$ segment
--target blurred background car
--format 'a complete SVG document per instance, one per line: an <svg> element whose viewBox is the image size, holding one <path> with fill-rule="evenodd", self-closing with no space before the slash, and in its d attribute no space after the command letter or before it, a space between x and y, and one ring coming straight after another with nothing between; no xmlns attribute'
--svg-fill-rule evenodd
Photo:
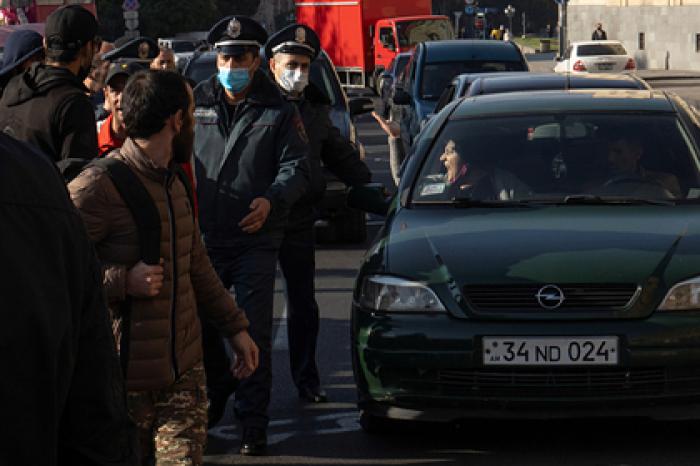
<svg viewBox="0 0 700 466"><path fill-rule="evenodd" d="M364 212L346 206L346 194L347 186L328 171L324 169L327 185L326 193L319 204L319 217L316 230L318 242L332 242L355 243L366 241L366 217ZM366 97L356 97L349 99L342 88L333 64L325 51L321 51L317 59L311 63L310 80L329 100L331 108L330 116L333 123L343 135L357 145L362 157L364 157L364 149L358 138L353 118L358 115L372 111L374 107L372 100ZM217 71L216 66L216 51L196 52L186 65L183 74L193 86L215 75ZM267 62L264 58L261 69L267 71Z"/></svg>
<svg viewBox="0 0 700 466"><path fill-rule="evenodd" d="M528 71L529 67L518 46L512 42L484 40L446 40L419 43L410 59L402 80L396 84L391 105L401 107L393 113L399 117L403 139L410 147L421 128L424 120L429 114L433 113L439 97L455 76L464 73L508 72L517 71Z"/></svg>
<svg viewBox="0 0 700 466"><path fill-rule="evenodd" d="M561 59L557 58L558 61L554 68L554 72L596 72L601 73L608 72L617 73L625 71L632 71L636 69L636 62L623 46L621 42L612 40L598 40L594 41L587 41L573 42L566 50Z"/></svg>
<svg viewBox="0 0 700 466"><path fill-rule="evenodd" d="M405 52L397 55L391 62L385 71L379 76L377 85L379 90L379 95L381 103L381 111L384 117L389 117L390 99L400 75L404 71L411 56L412 52Z"/></svg>

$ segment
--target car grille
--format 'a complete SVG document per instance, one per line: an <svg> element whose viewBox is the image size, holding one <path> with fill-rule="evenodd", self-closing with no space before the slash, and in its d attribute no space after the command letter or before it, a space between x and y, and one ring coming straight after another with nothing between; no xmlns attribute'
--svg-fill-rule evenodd
<svg viewBox="0 0 700 466"><path fill-rule="evenodd" d="M430 384L444 395L463 397L475 397L544 398L638 396L649 396L669 394L681 394L700 390L700 371L696 370L649 368L651 369L601 370L594 371L571 369L552 371L498 371L476 370L441 370L437 372L437 384Z"/></svg>
<svg viewBox="0 0 700 466"><path fill-rule="evenodd" d="M533 284L519 285L468 285L463 288L463 292L469 301L476 310L491 311L521 311L542 310L543 306L538 301L536 295L545 285ZM638 286L634 284L589 284L581 285L571 284L559 286L565 298L558 310L588 310L595 309L602 310L621 309L629 305L635 296Z"/></svg>

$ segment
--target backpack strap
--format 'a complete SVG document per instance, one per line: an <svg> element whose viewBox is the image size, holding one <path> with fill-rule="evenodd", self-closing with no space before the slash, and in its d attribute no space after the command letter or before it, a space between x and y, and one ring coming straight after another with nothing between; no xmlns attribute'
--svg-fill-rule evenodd
<svg viewBox="0 0 700 466"><path fill-rule="evenodd" d="M193 220L196 220L196 215L194 197L194 188L188 175L180 164L174 164L174 173L179 180L181 181L185 188L188 199L189 199Z"/></svg>
<svg viewBox="0 0 700 466"><path fill-rule="evenodd" d="M158 265L160 258L161 226L160 214L153 199L139 178L124 161L114 158L107 157L92 160L92 165L100 167L106 171L132 215L136 224L139 238L141 257L144 263L151 265Z"/></svg>
<svg viewBox="0 0 700 466"><path fill-rule="evenodd" d="M152 265L158 264L160 259L160 247L161 221L159 212L154 201L141 181L126 163L118 159L104 157L92 160L91 165L97 166L104 169L112 181L120 195L130 211L135 221L138 233L142 261L147 264ZM131 309L132 307L131 296L120 304L121 317L120 360L123 375L126 379L130 350Z"/></svg>

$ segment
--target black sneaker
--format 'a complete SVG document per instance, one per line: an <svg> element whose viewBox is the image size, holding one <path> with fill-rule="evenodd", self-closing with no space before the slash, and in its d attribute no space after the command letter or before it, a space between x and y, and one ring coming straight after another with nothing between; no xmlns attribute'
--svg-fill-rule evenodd
<svg viewBox="0 0 700 466"><path fill-rule="evenodd" d="M299 397L304 400L311 403L324 403L328 401L327 393L319 387L317 388L312 388L304 387L299 389Z"/></svg>
<svg viewBox="0 0 700 466"><path fill-rule="evenodd" d="M260 456L265 454L267 443L266 429L254 427L248 427L243 429L243 435L240 448L240 454L247 456Z"/></svg>

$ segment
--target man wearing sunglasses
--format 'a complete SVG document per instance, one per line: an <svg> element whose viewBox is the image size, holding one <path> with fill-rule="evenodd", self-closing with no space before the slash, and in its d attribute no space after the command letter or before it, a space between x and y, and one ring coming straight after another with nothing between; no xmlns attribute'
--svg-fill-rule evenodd
<svg viewBox="0 0 700 466"><path fill-rule="evenodd" d="M100 42L96 35L98 24L92 13L78 5L69 5L55 10L46 20L44 46L46 58L45 63L35 63L26 71L10 80L0 102L0 128L9 135L35 146L56 162L69 158L91 159L97 156L97 144L94 111L83 82L89 73L95 53L100 49Z"/></svg>

